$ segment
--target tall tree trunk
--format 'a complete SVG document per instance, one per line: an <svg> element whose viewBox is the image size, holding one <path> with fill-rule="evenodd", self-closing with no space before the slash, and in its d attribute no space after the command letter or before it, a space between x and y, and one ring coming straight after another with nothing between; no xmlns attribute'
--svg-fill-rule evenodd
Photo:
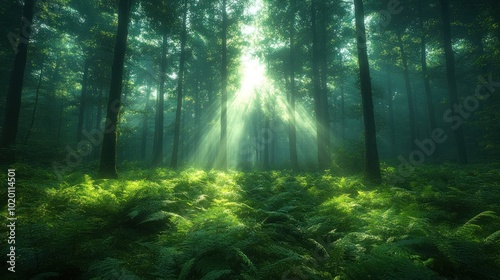
<svg viewBox="0 0 500 280"><path fill-rule="evenodd" d="M409 75L408 62L401 35L398 31L397 35L399 48L403 66L403 71L405 82L406 91L407 97L409 118L410 140L410 149L412 150L416 149L415 141L417 136L416 132L415 109L410 77Z"/></svg>
<svg viewBox="0 0 500 280"><path fill-rule="evenodd" d="M101 125L102 115L103 92L103 88L99 88L98 90L99 92L97 104L97 112L95 124L95 129L99 130L97 131L102 131ZM94 146L92 158L96 160L97 160L101 151L101 145L97 145L99 146Z"/></svg>
<svg viewBox="0 0 500 280"><path fill-rule="evenodd" d="M145 161L146 155L147 146L148 126L148 121L149 117L147 112L149 111L149 101L151 93L151 90L149 86L149 82L147 83L146 94L146 103L144 109L143 123L142 130L141 151L141 160Z"/></svg>
<svg viewBox="0 0 500 280"><path fill-rule="evenodd" d="M393 99L392 78L391 71L388 67L387 82L387 102L389 118L389 122L391 150L391 155L394 159L397 155L397 149L396 136L395 131L396 133L394 117Z"/></svg>
<svg viewBox="0 0 500 280"><path fill-rule="evenodd" d="M455 66L454 55L452 46L451 33L450 21L449 6L449 0L440 0L442 22L443 26L443 38L447 73L447 77L450 101L450 105L453 111L453 106L459 104L458 93L455 72ZM463 132L463 128L460 126L454 130L454 134L457 146L457 150L458 158L460 163L467 163L467 157L465 141Z"/></svg>
<svg viewBox="0 0 500 280"><path fill-rule="evenodd" d="M118 6L118 25L114 52L114 56L111 75L111 80L109 96L107 108L107 116L103 140L99 172L99 177L104 178L117 178L116 165L117 128L121 102L122 81L123 77L124 63L127 44L128 26L132 0L120 0Z"/></svg>
<svg viewBox="0 0 500 280"><path fill-rule="evenodd" d="M342 144L344 144L346 139L345 114L345 89L344 80L343 67L343 60L341 59L340 75L340 80L341 102L340 108L341 112L341 130L342 140Z"/></svg>
<svg viewBox="0 0 500 280"><path fill-rule="evenodd" d="M200 82L198 79L196 83L195 98L195 126L194 141L193 145L194 147L194 151L193 160L195 163L198 162L199 158L200 145L201 129L201 102L200 93L201 89Z"/></svg>
<svg viewBox="0 0 500 280"><path fill-rule="evenodd" d="M157 102L157 106L155 124L154 144L153 149L153 158L152 165L155 167L159 166L163 164L163 146L164 124L164 90L166 78L167 58L167 46L168 40L167 35L165 32L163 36L162 47L161 63L160 72L160 82L158 95Z"/></svg>
<svg viewBox="0 0 500 280"><path fill-rule="evenodd" d="M265 138L264 140L263 159L263 164L264 170L268 170L270 169L269 150L270 142L269 144L268 138ZM265 118L265 125L264 123L265 131L265 137L269 137L270 125L270 118L266 113ZM260 137L264 137L263 135Z"/></svg>
<svg viewBox="0 0 500 280"><path fill-rule="evenodd" d="M299 169L297 150L296 121L296 116L295 118L296 111L295 104L296 94L295 71L295 17L296 11L292 1L291 0L290 14L289 37L289 41L290 47L289 54L290 80L289 85L290 83L289 112L290 117L289 126L289 141L290 157L291 167L294 171Z"/></svg>
<svg viewBox="0 0 500 280"><path fill-rule="evenodd" d="M221 86L221 132L219 152L219 168L222 170L227 170L227 104L227 87L228 79L227 42L227 10L227 0L222 0L222 32L221 36L222 41L221 74L222 83Z"/></svg>
<svg viewBox="0 0 500 280"><path fill-rule="evenodd" d="M82 81L82 87L80 99L80 103L78 120L77 127L77 136L76 138L77 142L80 142L82 138L83 125L84 121L84 115L85 109L87 105L87 91L88 75L90 66L90 62L89 58L86 58L84 64L84 71Z"/></svg>
<svg viewBox="0 0 500 280"><path fill-rule="evenodd" d="M19 42L10 79L6 101L4 124L3 126L2 147L8 147L15 144L18 130L18 126L21 104L21 100L27 57L28 45L30 37L32 21L34 12L35 0L25 0L23 10L23 16L22 23L19 35Z"/></svg>
<svg viewBox="0 0 500 280"><path fill-rule="evenodd" d="M179 142L180 136L180 130L181 116L183 93L183 83L185 64L185 49L187 37L187 23L188 1L184 0L184 6L182 26L181 41L181 50L179 66L179 71L177 89L177 105L175 118L174 131L173 149L171 161L170 167L175 169L178 165Z"/></svg>
<svg viewBox="0 0 500 280"><path fill-rule="evenodd" d="M364 10L362 0L354 0L357 41L358 62L359 66L362 100L365 134L366 156L366 162L365 171L368 178L377 181L381 180L380 168L376 137L376 131L372 95L372 91L369 66L369 62L367 53L366 34L364 22Z"/></svg>
<svg viewBox="0 0 500 280"><path fill-rule="evenodd" d="M320 54L321 92L320 96L321 116L321 127L322 131L321 144L322 148L320 160L319 159L321 169L327 169L330 165L330 135L331 133L329 108L327 79L328 75L328 51L327 42L328 38L327 25L328 8L325 1L320 1L318 6L319 8L318 13L319 17L320 49Z"/></svg>
<svg viewBox="0 0 500 280"><path fill-rule="evenodd" d="M436 127L437 127L432 97L429 77L427 63L427 55L426 48L427 44L426 37L426 33L424 29L424 20L422 10L422 5L419 1L419 17L420 15L419 25L421 33L421 64L425 90L426 96L428 114L430 129L429 136ZM437 158L438 154L438 148L437 146L432 156Z"/></svg>
<svg viewBox="0 0 500 280"><path fill-rule="evenodd" d="M64 110L64 100L61 100L58 115L58 120L57 129L56 142L57 144L60 140L61 132L62 122Z"/></svg>
<svg viewBox="0 0 500 280"><path fill-rule="evenodd" d="M43 65L42 65L37 85L35 97L34 106L32 113L31 119L29 127L28 132L24 140L24 144L26 145L30 135L33 129L38 103L39 96L41 85L43 74L43 69L44 71Z"/></svg>
<svg viewBox="0 0 500 280"><path fill-rule="evenodd" d="M325 125L325 114L323 104L322 105L324 91L322 87L321 66L321 60L325 58L321 58L321 45L318 27L318 0L312 0L311 5L312 40L313 41L312 60L313 81L314 93L317 134L317 144L318 166L321 170L327 168L329 164L328 159L329 149L327 149L326 137L325 136L328 129Z"/></svg>

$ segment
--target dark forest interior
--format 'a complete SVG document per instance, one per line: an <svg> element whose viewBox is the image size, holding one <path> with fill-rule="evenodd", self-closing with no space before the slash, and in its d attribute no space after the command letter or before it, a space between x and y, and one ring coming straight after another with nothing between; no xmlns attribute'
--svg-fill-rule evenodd
<svg viewBox="0 0 500 280"><path fill-rule="evenodd" d="M212 0L1 0L0 5L0 137L1 218L1 279L381 279L500 279L500 2L496 0Z"/></svg>

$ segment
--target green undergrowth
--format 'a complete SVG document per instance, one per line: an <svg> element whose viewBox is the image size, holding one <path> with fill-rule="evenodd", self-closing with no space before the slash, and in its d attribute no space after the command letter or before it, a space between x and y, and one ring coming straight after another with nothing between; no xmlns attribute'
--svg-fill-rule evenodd
<svg viewBox="0 0 500 280"><path fill-rule="evenodd" d="M495 279L500 273L500 167L492 165L470 166L465 167L449 165L419 167L403 181L393 182L387 178L381 185L371 185L359 177L338 177L328 173L294 173L286 171L251 172L222 172L191 169L179 172L163 169L147 169L131 168L122 174L119 180L100 180L82 173L67 175L62 183L48 170L17 164L17 175L16 270L15 279L330 279ZM398 171L387 166L383 171L386 178ZM1 236L8 236L7 228L1 227ZM2 242L2 252L8 252L8 245ZM3 261L1 275L8 270ZM1 213L6 213L6 206L2 206ZM10 279L7 273L0 279Z"/></svg>

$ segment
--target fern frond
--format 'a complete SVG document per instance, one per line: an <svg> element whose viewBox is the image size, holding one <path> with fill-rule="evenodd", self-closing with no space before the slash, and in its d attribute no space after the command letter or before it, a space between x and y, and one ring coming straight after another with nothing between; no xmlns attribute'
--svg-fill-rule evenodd
<svg viewBox="0 0 500 280"><path fill-rule="evenodd" d="M213 280L220 279L222 276L227 275L232 273L232 270L228 269L224 269L226 270L215 270L211 271L201 278L201 280Z"/></svg>
<svg viewBox="0 0 500 280"><path fill-rule="evenodd" d="M492 243L500 239L500 230L498 230L491 234L483 240L487 243Z"/></svg>
<svg viewBox="0 0 500 280"><path fill-rule="evenodd" d="M186 278L189 274L189 273L194 265L196 260L196 258L193 258L189 260L182 265L181 273L179 275L178 280L182 280L186 279Z"/></svg>

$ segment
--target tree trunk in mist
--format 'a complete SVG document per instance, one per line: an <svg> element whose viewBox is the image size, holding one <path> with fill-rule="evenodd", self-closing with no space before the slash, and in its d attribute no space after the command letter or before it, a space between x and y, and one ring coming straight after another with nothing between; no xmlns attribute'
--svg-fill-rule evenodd
<svg viewBox="0 0 500 280"><path fill-rule="evenodd" d="M340 76L340 80L341 102L340 106L341 114L341 130L342 144L344 144L346 139L346 135L345 118L345 89L343 73L341 71ZM343 64L342 59L341 60L341 69Z"/></svg>
<svg viewBox="0 0 500 280"><path fill-rule="evenodd" d="M88 76L90 65L90 60L86 57L84 64L84 71L82 81L82 87L80 99L79 113L78 118L77 129L77 133L76 142L80 142L82 138L82 132L83 128L84 118L85 109L87 105L87 90Z"/></svg>
<svg viewBox="0 0 500 280"><path fill-rule="evenodd" d="M147 144L148 128L148 117L149 117L147 113L149 109L149 100L151 95L151 91L149 85L149 83L147 83L146 92L146 103L144 108L144 112L142 128L141 150L141 159L144 161L146 157Z"/></svg>
<svg viewBox="0 0 500 280"><path fill-rule="evenodd" d="M326 70L322 60L326 60L324 50L325 44L320 38L319 33L323 30L325 22L324 20L318 20L319 9L318 0L312 0L311 5L311 15L313 46L312 54L313 58L312 64L315 108L316 115L318 159L318 165L319 169L326 169L330 166L329 152L329 136L328 105L327 98L325 95L327 91L323 88L326 81Z"/></svg>
<svg viewBox="0 0 500 280"><path fill-rule="evenodd" d="M455 66L454 55L452 46L451 33L450 21L449 6L449 0L440 0L442 22L443 26L443 38L447 73L447 77L451 109L453 110L453 106L459 104L458 93L455 72ZM462 127L461 126L454 130L454 134L457 146L457 150L458 158L460 163L467 163L467 157L465 141Z"/></svg>
<svg viewBox="0 0 500 280"><path fill-rule="evenodd" d="M289 123L289 143L290 157L291 167L294 171L299 169L298 157L297 153L296 128L296 120L295 115L296 111L295 104L296 95L295 72L295 18L295 8L291 1L290 14L289 39L290 48L289 53L290 81L289 112L290 118Z"/></svg>
<svg viewBox="0 0 500 280"><path fill-rule="evenodd" d="M375 125L371 82L368 57L367 53L366 36L364 21L364 10L362 0L354 0L357 41L358 62L359 66L363 113L365 132L366 158L365 172L368 178L377 181L381 180L380 168L376 137L376 129Z"/></svg>
<svg viewBox="0 0 500 280"><path fill-rule="evenodd" d="M179 141L180 137L181 109L182 110L183 87L183 83L185 64L186 55L185 54L185 49L187 37L187 23L188 1L184 0L184 6L182 26L181 41L181 50L179 66L179 70L177 90L177 105L175 118L174 131L173 149L170 167L174 169L178 167L178 163Z"/></svg>
<svg viewBox="0 0 500 280"><path fill-rule="evenodd" d="M201 130L201 102L200 93L201 89L200 82L198 79L196 85L195 98L195 121L194 119L195 125L194 139L193 146L193 160L196 164L197 163L199 159L200 144Z"/></svg>
<svg viewBox="0 0 500 280"><path fill-rule="evenodd" d="M2 143L1 146L6 148L16 143L20 110L21 106L21 100L27 57L28 48L34 11L35 0L26 0L23 9L23 16L20 33L18 38L19 42L11 74L6 100L5 115L3 129Z"/></svg>
<svg viewBox="0 0 500 280"><path fill-rule="evenodd" d="M405 82L406 91L408 106L409 119L410 139L410 149L415 151L416 147L415 141L417 136L416 133L416 129L415 112L413 96L411 85L411 82L409 74L408 63L406 54L403 43L401 34L399 33L397 34L399 47L403 66L403 71Z"/></svg>
<svg viewBox="0 0 500 280"><path fill-rule="evenodd" d="M102 114L102 107L103 93L104 89L100 88L98 90L99 93L98 97L96 119L95 123L95 127L98 131L102 130L101 126ZM99 145L94 147L93 149L93 153L92 158L97 160L101 151L101 145L99 144Z"/></svg>
<svg viewBox="0 0 500 280"><path fill-rule="evenodd" d="M160 72L160 82L158 95L157 100L157 104L155 124L155 128L153 150L153 157L152 166L157 167L163 164L163 146L164 124L164 96L166 76L167 60L167 46L168 40L166 32L163 36L162 47L161 61Z"/></svg>
<svg viewBox="0 0 500 280"><path fill-rule="evenodd" d="M322 151L320 159L320 168L325 169L329 168L331 163L330 152L331 154L330 145L330 136L331 132L329 108L327 79L328 75L328 55L327 42L328 38L327 23L327 8L326 1L320 1L318 6L319 24L320 55L321 91L320 97L321 115L322 115L321 120L322 135L321 139Z"/></svg>
<svg viewBox="0 0 500 280"><path fill-rule="evenodd" d="M422 73L423 77L426 96L428 114L430 127L429 128L430 134L437 127L432 97L429 77L427 63L427 58L426 47L427 43L426 38L426 34L424 30L424 20L421 5L419 1L419 14L420 16L419 25L421 33L421 61ZM439 150L437 145L434 152L431 156L437 158Z"/></svg>
<svg viewBox="0 0 500 280"><path fill-rule="evenodd" d="M39 95L42 81L44 67L42 66L39 77L37 85L35 97L34 106L32 113L31 119L29 127L28 132L24 140L24 144L26 145L30 135L33 129L35 120L36 112L37 111Z"/></svg>
<svg viewBox="0 0 500 280"><path fill-rule="evenodd" d="M227 55L227 10L227 4L226 0L222 0L222 32L221 36L222 42L221 67L221 129L221 133L219 149L219 165L218 167L222 170L227 170L227 93L228 73L227 66L228 68Z"/></svg>
<svg viewBox="0 0 500 280"><path fill-rule="evenodd" d="M264 170L270 170L269 149L270 144L267 137L265 140L264 138L264 145L263 158L263 162ZM270 130L270 120L269 116L266 115L265 118L265 129L266 137L270 136L268 134L268 133Z"/></svg>
<svg viewBox="0 0 500 280"><path fill-rule="evenodd" d="M389 117L390 138L391 144L391 154L394 159L397 155L397 149L396 136L395 132L396 132L394 117L393 99L392 78L391 71L392 70L388 69L387 80L387 101Z"/></svg>
<svg viewBox="0 0 500 280"><path fill-rule="evenodd" d="M107 116L103 140L100 165L98 174L100 178L117 178L116 167L117 126L121 103L121 98L122 84L125 56L127 43L128 27L132 0L120 0L118 10L118 24L112 69L111 76L111 80L109 96L107 108Z"/></svg>

